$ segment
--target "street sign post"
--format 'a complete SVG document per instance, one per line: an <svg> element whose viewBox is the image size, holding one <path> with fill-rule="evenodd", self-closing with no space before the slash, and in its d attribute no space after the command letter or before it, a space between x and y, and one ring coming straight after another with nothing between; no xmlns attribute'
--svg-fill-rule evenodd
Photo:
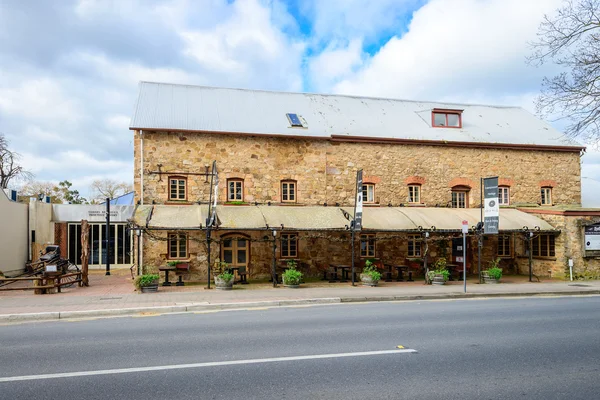
<svg viewBox="0 0 600 400"><path fill-rule="evenodd" d="M463 245L463 279L464 293L466 293L466 236L468 232L468 221L463 219L462 223Z"/></svg>

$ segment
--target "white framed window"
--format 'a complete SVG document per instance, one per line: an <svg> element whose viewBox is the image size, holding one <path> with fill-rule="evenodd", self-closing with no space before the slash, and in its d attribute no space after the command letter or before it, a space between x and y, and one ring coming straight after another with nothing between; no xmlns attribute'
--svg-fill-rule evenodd
<svg viewBox="0 0 600 400"><path fill-rule="evenodd" d="M169 200L187 200L187 179L183 177L169 177Z"/></svg>
<svg viewBox="0 0 600 400"><path fill-rule="evenodd" d="M542 187L541 190L541 204L544 205L552 205L552 188L550 187Z"/></svg>
<svg viewBox="0 0 600 400"><path fill-rule="evenodd" d="M409 195L408 200L409 203L420 203L421 201L421 185L409 185L408 187L408 191Z"/></svg>
<svg viewBox="0 0 600 400"><path fill-rule="evenodd" d="M510 203L510 188L507 186L500 186L499 188L498 186L498 191L499 205L509 205Z"/></svg>
<svg viewBox="0 0 600 400"><path fill-rule="evenodd" d="M281 184L281 202L296 202L296 182L294 181L282 181Z"/></svg>
<svg viewBox="0 0 600 400"><path fill-rule="evenodd" d="M230 201L243 201L243 193L244 187L242 179L231 179L227 181L228 185L228 190L227 188L228 193L227 200Z"/></svg>
<svg viewBox="0 0 600 400"><path fill-rule="evenodd" d="M363 184L362 189L363 203L375 203L374 190L375 192L375 184L368 183L364 183L366 184Z"/></svg>

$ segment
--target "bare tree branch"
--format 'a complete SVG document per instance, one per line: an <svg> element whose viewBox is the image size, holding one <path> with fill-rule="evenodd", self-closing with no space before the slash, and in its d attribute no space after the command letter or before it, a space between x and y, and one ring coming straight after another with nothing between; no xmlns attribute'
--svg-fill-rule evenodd
<svg viewBox="0 0 600 400"><path fill-rule="evenodd" d="M19 164L20 156L18 153L12 151L8 148L9 142L1 132L0 134L0 188L8 188L9 181L16 180L29 180L34 176L30 172L23 169Z"/></svg>
<svg viewBox="0 0 600 400"><path fill-rule="evenodd" d="M557 10L555 15L551 16L546 15L539 27L537 42L532 43L533 53L528 59L529 63L537 66L549 61L566 69L554 77L547 77L543 80L541 93L536 102L537 112L545 117L559 115L556 120L565 119L570 122L565 133L572 137L582 137L588 140L600 141L599 119L600 121L600 0L565 0L563 6Z"/></svg>

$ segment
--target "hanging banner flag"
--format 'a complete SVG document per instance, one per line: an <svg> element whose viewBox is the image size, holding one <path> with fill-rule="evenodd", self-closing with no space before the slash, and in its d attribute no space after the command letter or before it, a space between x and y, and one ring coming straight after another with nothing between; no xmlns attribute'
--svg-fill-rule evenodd
<svg viewBox="0 0 600 400"><path fill-rule="evenodd" d="M218 176L216 164L216 161L213 161L212 170L211 172L213 177L213 183L214 187L213 200L212 208L210 217L209 226L213 226L214 223L216 218L216 209L218 197L218 185L219 181Z"/></svg>
<svg viewBox="0 0 600 400"><path fill-rule="evenodd" d="M483 178L484 190L484 234L498 234L499 228L499 209L498 186L498 177Z"/></svg>
<svg viewBox="0 0 600 400"><path fill-rule="evenodd" d="M356 195L354 215L354 230L362 230L362 221L363 199L362 191L363 183L363 170L357 171L356 186Z"/></svg>

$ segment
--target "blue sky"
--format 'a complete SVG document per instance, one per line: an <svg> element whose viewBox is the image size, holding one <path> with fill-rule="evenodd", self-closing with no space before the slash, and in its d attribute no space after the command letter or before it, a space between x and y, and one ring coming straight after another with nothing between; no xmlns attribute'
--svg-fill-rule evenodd
<svg viewBox="0 0 600 400"><path fill-rule="evenodd" d="M556 66L531 67L524 62L542 16L555 10L562 0L305 0L168 0L0 0L0 131L7 135L13 148L23 155L23 164L35 173L37 179L57 182L68 178L85 195L92 180L103 178L132 181L132 135L128 127L140 80L248 88L352 94L398 98L522 106L532 112L542 78L560 71ZM589 206L600 206L600 154L591 147L582 162L584 202Z"/></svg>

